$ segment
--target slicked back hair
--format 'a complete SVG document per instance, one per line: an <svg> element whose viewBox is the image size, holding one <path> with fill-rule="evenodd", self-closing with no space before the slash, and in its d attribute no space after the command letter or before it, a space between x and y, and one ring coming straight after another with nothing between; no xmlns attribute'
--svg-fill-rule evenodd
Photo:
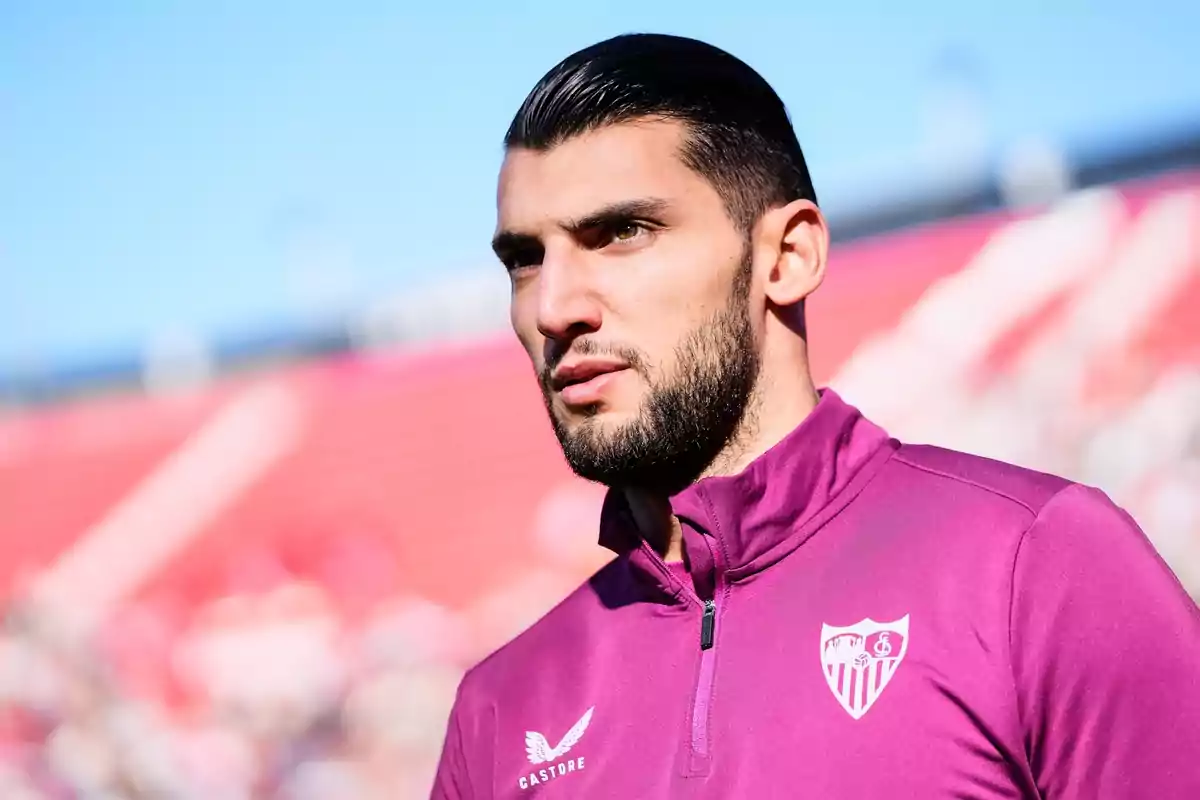
<svg viewBox="0 0 1200 800"><path fill-rule="evenodd" d="M802 198L817 202L809 172L784 104L765 79L744 62L716 47L693 39L661 34L628 34L605 40L568 56L539 81L518 110L504 138L505 147L546 151L576 136L609 125L641 119L675 120L685 125L688 134L680 155L684 163L711 183L722 198L732 220L747 234L765 210Z"/></svg>

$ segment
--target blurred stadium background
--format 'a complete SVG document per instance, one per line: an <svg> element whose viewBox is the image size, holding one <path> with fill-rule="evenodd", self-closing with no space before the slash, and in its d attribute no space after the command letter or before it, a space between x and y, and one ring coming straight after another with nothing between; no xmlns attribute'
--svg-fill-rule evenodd
<svg viewBox="0 0 1200 800"><path fill-rule="evenodd" d="M0 371L0 582L6 614L0 636L0 796L7 798L189 797L406 798L425 797L455 687L462 671L537 618L607 558L594 542L601 490L572 478L562 463L523 355L506 330L507 279L481 257L478 265L432 281L399 275L391 289L278 327L248 323L232 334L150 336L115 357L84 348L59 358L28 349ZM1134 514L1191 594L1200 599L1200 104L1177 103L1137 124L1097 124L1068 142L1045 133L960 159L972 129L956 100L939 128L959 131L939 142L950 166L932 176L918 159L866 190L841 192L829 207L836 239L828 282L809 306L816 374L903 439L946 445L1066 475L1103 488ZM828 24L852 43L864 21L846 14ZM566 49L558 45L513 91L521 92ZM805 142L803 96L784 92ZM1200 83L1200 68L1145 79ZM488 140L499 139L509 109L490 118ZM822 156L809 146L820 193ZM470 190L490 193L489 171ZM942 45L916 50L937 61Z"/></svg>

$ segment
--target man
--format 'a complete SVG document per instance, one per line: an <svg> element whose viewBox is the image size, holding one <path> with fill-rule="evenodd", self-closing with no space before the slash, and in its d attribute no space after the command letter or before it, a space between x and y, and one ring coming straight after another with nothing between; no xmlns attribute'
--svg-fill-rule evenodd
<svg viewBox="0 0 1200 800"><path fill-rule="evenodd" d="M572 55L548 73L525 100L508 132L499 183L496 252L512 277L511 321L538 375L554 430L575 473L611 487L601 518L601 541L618 556L526 633L469 672L461 684L434 789L434 798L1049 798L1200 798L1200 613L1131 519L1099 492L1062 479L937 448L899 444L831 391L816 391L808 370L804 302L823 280L829 235L782 101L753 69L719 49L680 37L637 35L614 38Z"/></svg>

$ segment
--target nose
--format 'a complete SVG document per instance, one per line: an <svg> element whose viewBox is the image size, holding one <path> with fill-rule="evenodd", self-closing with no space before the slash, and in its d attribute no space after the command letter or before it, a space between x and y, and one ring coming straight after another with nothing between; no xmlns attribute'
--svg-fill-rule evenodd
<svg viewBox="0 0 1200 800"><path fill-rule="evenodd" d="M599 329L602 321L601 305L591 287L585 266L567 255L552 256L548 251L539 272L537 318L537 326L540 333L548 339L559 341L567 340Z"/></svg>

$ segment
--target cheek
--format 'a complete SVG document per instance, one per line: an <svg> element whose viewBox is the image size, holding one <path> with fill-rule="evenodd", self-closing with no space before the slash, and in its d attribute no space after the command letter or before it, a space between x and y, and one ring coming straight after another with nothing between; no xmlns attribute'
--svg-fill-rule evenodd
<svg viewBox="0 0 1200 800"><path fill-rule="evenodd" d="M733 280L740 262L740 240L722 231L706 235L683 234L667 239L650 254L639 275L638 302L654 311L654 319L664 327L673 326L678 331L688 329L719 310L727 303Z"/></svg>
<svg viewBox="0 0 1200 800"><path fill-rule="evenodd" d="M727 293L717 281L693 280L680 280L666 287L648 287L635 298L631 298L630 307L634 310L630 317L637 320L636 345L648 355L659 373L670 373L674 367L680 345L713 320L727 303Z"/></svg>
<svg viewBox="0 0 1200 800"><path fill-rule="evenodd" d="M543 361L543 353L544 339L537 328L536 315L532 309L528 308L528 304L521 301L514 297L510 304L509 320L513 330L535 367L540 369Z"/></svg>

